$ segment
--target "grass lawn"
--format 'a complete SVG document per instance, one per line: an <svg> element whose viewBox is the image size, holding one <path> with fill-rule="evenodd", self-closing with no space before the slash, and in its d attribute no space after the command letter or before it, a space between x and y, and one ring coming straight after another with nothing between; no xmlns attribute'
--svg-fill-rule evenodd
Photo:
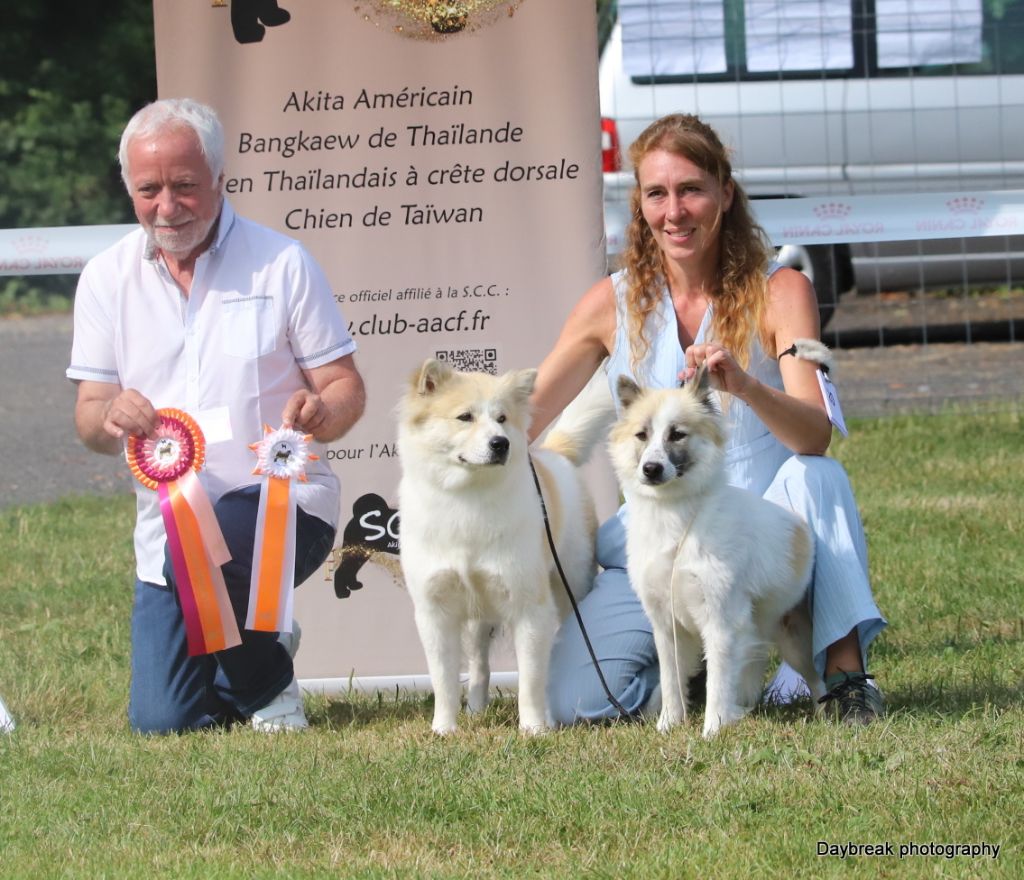
<svg viewBox="0 0 1024 880"><path fill-rule="evenodd" d="M861 730L809 719L805 707L761 710L710 743L699 739L699 722L664 737L647 724L568 729L532 739L518 735L513 701L504 697L449 739L429 734L430 700L418 694L307 701L312 728L307 734L268 736L246 729L160 738L133 737L126 724L133 501L86 499L0 511L0 693L19 723L15 733L0 737L0 877L11 878L86 877L584 877L611 878L867 876L1024 877L1024 589L1024 440L1020 413L949 414L854 422L851 438L833 445L856 487L868 536L875 593L891 624L872 652L873 666L891 707L886 720ZM900 845L999 845L998 857L930 851L899 854ZM892 845L892 855L818 855L819 845Z"/></svg>

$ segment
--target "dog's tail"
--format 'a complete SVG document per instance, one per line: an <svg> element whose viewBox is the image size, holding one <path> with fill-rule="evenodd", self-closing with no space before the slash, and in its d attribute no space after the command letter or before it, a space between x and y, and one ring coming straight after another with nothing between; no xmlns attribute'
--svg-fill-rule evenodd
<svg viewBox="0 0 1024 880"><path fill-rule="evenodd" d="M563 411L541 443L541 447L562 455L578 466L586 462L595 446L604 440L616 414L606 372L602 364L581 392Z"/></svg>

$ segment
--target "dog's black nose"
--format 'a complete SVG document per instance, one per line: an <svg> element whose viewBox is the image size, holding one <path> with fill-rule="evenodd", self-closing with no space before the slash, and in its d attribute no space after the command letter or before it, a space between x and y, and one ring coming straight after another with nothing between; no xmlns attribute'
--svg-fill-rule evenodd
<svg viewBox="0 0 1024 880"><path fill-rule="evenodd" d="M493 436L489 441L488 445L492 452L499 454L504 454L508 452L510 444L508 438L503 436Z"/></svg>
<svg viewBox="0 0 1024 880"><path fill-rule="evenodd" d="M655 462L647 462L642 465L642 472L648 480L657 480L661 478L664 469L662 464Z"/></svg>

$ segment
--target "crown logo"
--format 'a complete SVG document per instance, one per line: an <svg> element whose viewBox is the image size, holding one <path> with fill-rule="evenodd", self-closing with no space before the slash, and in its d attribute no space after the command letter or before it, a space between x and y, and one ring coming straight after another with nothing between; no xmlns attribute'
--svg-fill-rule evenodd
<svg viewBox="0 0 1024 880"><path fill-rule="evenodd" d="M12 242L13 247L19 254L27 256L44 254L48 250L49 242L45 237L32 234L27 234L14 239Z"/></svg>
<svg viewBox="0 0 1024 880"><path fill-rule="evenodd" d="M984 199L973 196L961 196L950 199L946 203L947 207L953 214L977 214L985 205Z"/></svg>
<svg viewBox="0 0 1024 880"><path fill-rule="evenodd" d="M839 219L844 218L851 213L852 207L848 204L840 202L825 202L814 206L813 213L821 220Z"/></svg>

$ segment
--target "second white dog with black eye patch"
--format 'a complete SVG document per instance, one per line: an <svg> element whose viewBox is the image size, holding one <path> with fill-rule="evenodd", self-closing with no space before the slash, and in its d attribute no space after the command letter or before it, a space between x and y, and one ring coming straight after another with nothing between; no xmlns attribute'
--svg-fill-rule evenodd
<svg viewBox="0 0 1024 880"><path fill-rule="evenodd" d="M620 377L617 389L623 412L611 435L610 452L624 498L628 502L627 555L629 577L652 624L660 668L662 707L657 729L664 732L687 718L684 690L688 677L698 671L702 652L707 666L707 697L703 733L706 738L745 715L758 701L770 644L776 644L783 658L806 679L815 699L824 694L824 685L813 665L810 619L805 600L813 562L812 538L806 524L793 513L750 492L727 484L724 463L725 436L721 415L711 399L707 375L703 369L684 389L643 390L627 377Z"/></svg>

